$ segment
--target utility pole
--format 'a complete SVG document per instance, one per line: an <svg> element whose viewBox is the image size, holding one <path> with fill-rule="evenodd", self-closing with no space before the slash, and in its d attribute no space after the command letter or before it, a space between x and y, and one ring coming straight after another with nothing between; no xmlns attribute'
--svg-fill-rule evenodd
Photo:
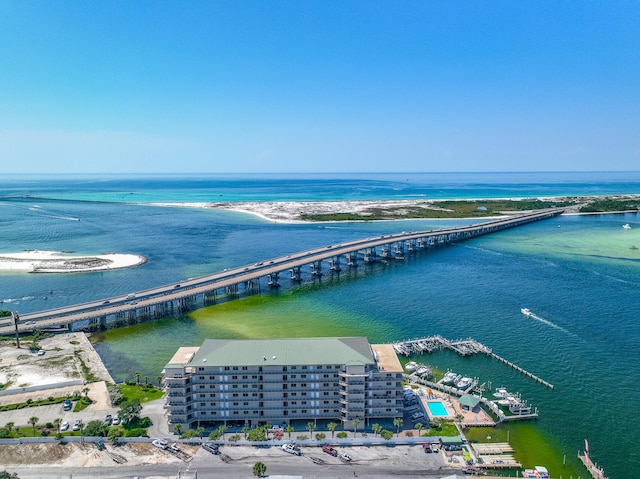
<svg viewBox="0 0 640 479"><path fill-rule="evenodd" d="M15 329L16 344L18 349L20 348L19 332L18 331L19 315L17 311L16 312L12 312L12 319L14 323Z"/></svg>

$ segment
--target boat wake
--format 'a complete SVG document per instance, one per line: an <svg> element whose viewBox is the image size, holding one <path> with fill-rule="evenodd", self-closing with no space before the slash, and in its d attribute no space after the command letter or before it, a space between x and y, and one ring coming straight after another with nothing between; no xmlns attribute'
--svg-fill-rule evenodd
<svg viewBox="0 0 640 479"><path fill-rule="evenodd" d="M524 315L549 326L553 328L561 331L572 336L576 335L566 329L546 319L539 316L524 307L521 311Z"/></svg>

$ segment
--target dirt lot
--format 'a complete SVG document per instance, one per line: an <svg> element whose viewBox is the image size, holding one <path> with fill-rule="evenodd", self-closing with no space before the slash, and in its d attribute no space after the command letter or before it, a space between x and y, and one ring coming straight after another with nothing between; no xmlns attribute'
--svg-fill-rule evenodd
<svg viewBox="0 0 640 479"><path fill-rule="evenodd" d="M8 468L29 465L40 465L53 464L57 467L81 467L85 466L102 467L109 467L117 464L112 455L119 461L124 458L123 464L132 465L138 465L164 463L181 463L179 458L148 443L128 443L114 447L109 443L105 443L105 451L99 451L96 445L92 443L77 444L73 443L59 444L36 444L4 445L0 446L0 464ZM194 455L198 448L181 445L181 449L190 456Z"/></svg>

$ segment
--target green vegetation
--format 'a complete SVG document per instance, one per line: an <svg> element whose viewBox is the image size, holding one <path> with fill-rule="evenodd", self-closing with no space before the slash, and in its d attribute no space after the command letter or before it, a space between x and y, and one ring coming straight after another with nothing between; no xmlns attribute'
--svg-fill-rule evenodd
<svg viewBox="0 0 640 479"><path fill-rule="evenodd" d="M422 436L444 436L449 437L454 436L458 436L459 432L455 424L450 420L444 420L440 418L434 418L431 422L431 428Z"/></svg>
<svg viewBox="0 0 640 479"><path fill-rule="evenodd" d="M596 199L581 207L579 210L582 213L604 212L623 211L627 211L640 210L640 198L630 199L615 199L607 197Z"/></svg>
<svg viewBox="0 0 640 479"><path fill-rule="evenodd" d="M526 199L517 200L501 199L426 201L418 204L384 207L386 206L373 206L358 213L348 212L309 214L301 214L299 219L306 221L364 221L387 220L410 218L416 219L425 218L470 218L496 216L502 215L506 212L535 210L558 207L578 206L580 212L611 212L640 210L640 198L580 197L571 197L554 200Z"/></svg>
<svg viewBox="0 0 640 479"><path fill-rule="evenodd" d="M0 317L4 317L11 316L11 311L4 310L0 310Z"/></svg>
<svg viewBox="0 0 640 479"><path fill-rule="evenodd" d="M163 391L155 386L149 385L148 386L138 385L134 383L128 383L120 386L121 400L129 401L137 400L141 403L149 402L162 397L163 395Z"/></svg>
<svg viewBox="0 0 640 479"><path fill-rule="evenodd" d="M364 210L360 213L301 214L299 219L307 221L363 221L388 220L406 218L466 218L496 216L502 214L506 211L521 211L542 209L556 207L563 207L577 204L578 200L546 201L535 199L524 199L522 200L467 200L445 201L425 201L421 205L417 204L404 206L383 207L372 207Z"/></svg>
<svg viewBox="0 0 640 479"><path fill-rule="evenodd" d="M253 475L259 477L263 477L265 474L267 469L266 465L262 462L258 462L254 464L253 469Z"/></svg>
<svg viewBox="0 0 640 479"><path fill-rule="evenodd" d="M66 396L62 397L50 397L46 399L40 399L35 401L30 399L26 401L21 403L17 403L1 406L0 407L0 411L9 411L18 409L22 409L28 407L34 407L44 405L49 405L61 403L65 401L67 397Z"/></svg>
<svg viewBox="0 0 640 479"><path fill-rule="evenodd" d="M102 379L94 375L87 366L81 356L81 350L74 350L74 354L79 362L80 363L84 378L88 382L98 382L102 380Z"/></svg>

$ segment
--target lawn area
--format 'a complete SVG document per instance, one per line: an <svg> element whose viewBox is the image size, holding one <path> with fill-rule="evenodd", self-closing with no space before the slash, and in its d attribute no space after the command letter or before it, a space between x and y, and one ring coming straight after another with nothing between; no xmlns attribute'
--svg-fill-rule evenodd
<svg viewBox="0 0 640 479"><path fill-rule="evenodd" d="M130 401L137 399L141 403L152 401L161 398L163 395L163 391L153 386L148 386L132 384L125 384L121 386L121 391L124 401Z"/></svg>
<svg viewBox="0 0 640 479"><path fill-rule="evenodd" d="M428 430L425 434L422 434L422 436L442 436L451 437L458 436L459 432L455 424L451 422L446 422L440 426L442 427L436 428L432 428Z"/></svg>

